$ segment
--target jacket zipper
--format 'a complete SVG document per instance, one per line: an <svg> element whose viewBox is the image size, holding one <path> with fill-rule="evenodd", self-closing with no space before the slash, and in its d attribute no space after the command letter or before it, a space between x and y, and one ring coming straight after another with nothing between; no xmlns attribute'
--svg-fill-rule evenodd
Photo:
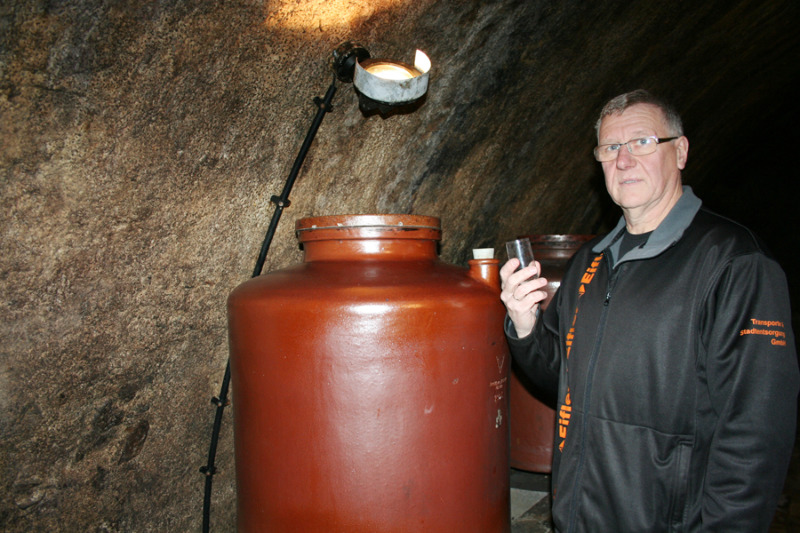
<svg viewBox="0 0 800 533"><path fill-rule="evenodd" d="M603 306L598 323L594 346L588 364L585 390L582 407L583 411L583 420L580 433L580 451L578 468L575 477L573 492L573 503L570 507L570 518L568 528L568 533L575 533L577 526L577 518L580 502L577 496L577 492L580 488L585 456L586 425L589 419L589 406L592 389L595 367L603 337L608 314L611 297L622 267L620 264L617 269L613 269L609 258L606 254L603 259L606 263L606 267L609 274Z"/></svg>

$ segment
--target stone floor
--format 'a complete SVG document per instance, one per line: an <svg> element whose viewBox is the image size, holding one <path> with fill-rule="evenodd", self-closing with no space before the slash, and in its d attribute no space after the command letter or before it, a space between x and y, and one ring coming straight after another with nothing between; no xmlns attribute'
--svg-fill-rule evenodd
<svg viewBox="0 0 800 533"><path fill-rule="evenodd" d="M549 505L550 501L548 492L549 476L529 473L512 469L511 478L511 501L512 533L552 533L552 528ZM800 438L796 442L784 490L769 533L800 533Z"/></svg>
<svg viewBox="0 0 800 533"><path fill-rule="evenodd" d="M552 533L552 527L550 513L550 506L549 489L550 479L548 475L535 474L519 470L512 469L511 474L511 533Z"/></svg>

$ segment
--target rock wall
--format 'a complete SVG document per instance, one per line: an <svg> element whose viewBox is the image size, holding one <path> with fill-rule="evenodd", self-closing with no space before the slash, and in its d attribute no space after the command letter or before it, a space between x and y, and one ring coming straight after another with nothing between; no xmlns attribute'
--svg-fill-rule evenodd
<svg viewBox="0 0 800 533"><path fill-rule="evenodd" d="M345 39L361 42L377 57L411 58L415 47L426 50L433 62L429 95L415 113L386 117L362 115L352 85L339 84L332 113L327 114L299 177L268 256L265 271L302 260L292 228L297 217L349 213L409 213L441 216L444 232L442 259L463 265L472 246L491 247L519 233L596 233L617 219L591 154L596 113L607 98L637 87L649 88L674 100L683 112L692 145L686 179L712 203L756 222L769 210L769 228L796 227L797 214L782 190L795 180L789 162L794 145L782 143L799 121L793 83L798 67L797 9L793 1L711 1L702 3L552 2L541 0L270 0L138 2L11 0L0 6L0 291L0 529L11 531L188 531L200 528L205 463L214 411L209 399L218 393L227 356L225 300L231 289L249 277L272 212L270 197L279 193L316 111L312 98L323 95L333 78L327 63L332 50ZM236 513L230 411L223 420L212 512L213 531L233 531ZM759 198L757 172L771 176L769 203L756 210L748 199ZM780 256L790 258L789 232L767 232Z"/></svg>

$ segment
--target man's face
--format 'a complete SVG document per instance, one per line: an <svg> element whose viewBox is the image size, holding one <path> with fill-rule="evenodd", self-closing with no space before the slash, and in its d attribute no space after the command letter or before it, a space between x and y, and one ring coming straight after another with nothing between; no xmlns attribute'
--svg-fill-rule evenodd
<svg viewBox="0 0 800 533"><path fill-rule="evenodd" d="M660 223L681 195L681 170L685 167L688 151L688 141L684 136L675 140L659 144L655 152L641 156L634 156L624 146L620 149L617 159L602 163L607 190L614 202L622 208L630 226L632 221L645 222L642 231L650 231ZM599 132L599 144L624 143L637 138L652 136L663 138L671 136L662 112L658 107L647 104L635 104L620 114L609 115L602 120Z"/></svg>

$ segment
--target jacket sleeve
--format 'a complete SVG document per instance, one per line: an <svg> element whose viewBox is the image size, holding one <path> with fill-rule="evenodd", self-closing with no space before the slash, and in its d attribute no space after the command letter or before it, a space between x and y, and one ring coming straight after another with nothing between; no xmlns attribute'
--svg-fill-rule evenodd
<svg viewBox="0 0 800 533"><path fill-rule="evenodd" d="M738 256L723 269L706 301L701 336L706 355L705 366L710 405L717 423L711 438L702 503L703 531L768 531L782 489L794 443L799 378L795 343L791 326L791 314L785 277L777 263L759 253Z"/></svg>
<svg viewBox="0 0 800 533"><path fill-rule="evenodd" d="M505 322L505 331L511 355L516 367L522 370L531 381L548 396L555 398L557 394L559 375L559 364L558 319L555 303L560 295L556 294L550 306L543 312L539 312L534 329L529 335L523 338L518 338L512 322L506 315Z"/></svg>

